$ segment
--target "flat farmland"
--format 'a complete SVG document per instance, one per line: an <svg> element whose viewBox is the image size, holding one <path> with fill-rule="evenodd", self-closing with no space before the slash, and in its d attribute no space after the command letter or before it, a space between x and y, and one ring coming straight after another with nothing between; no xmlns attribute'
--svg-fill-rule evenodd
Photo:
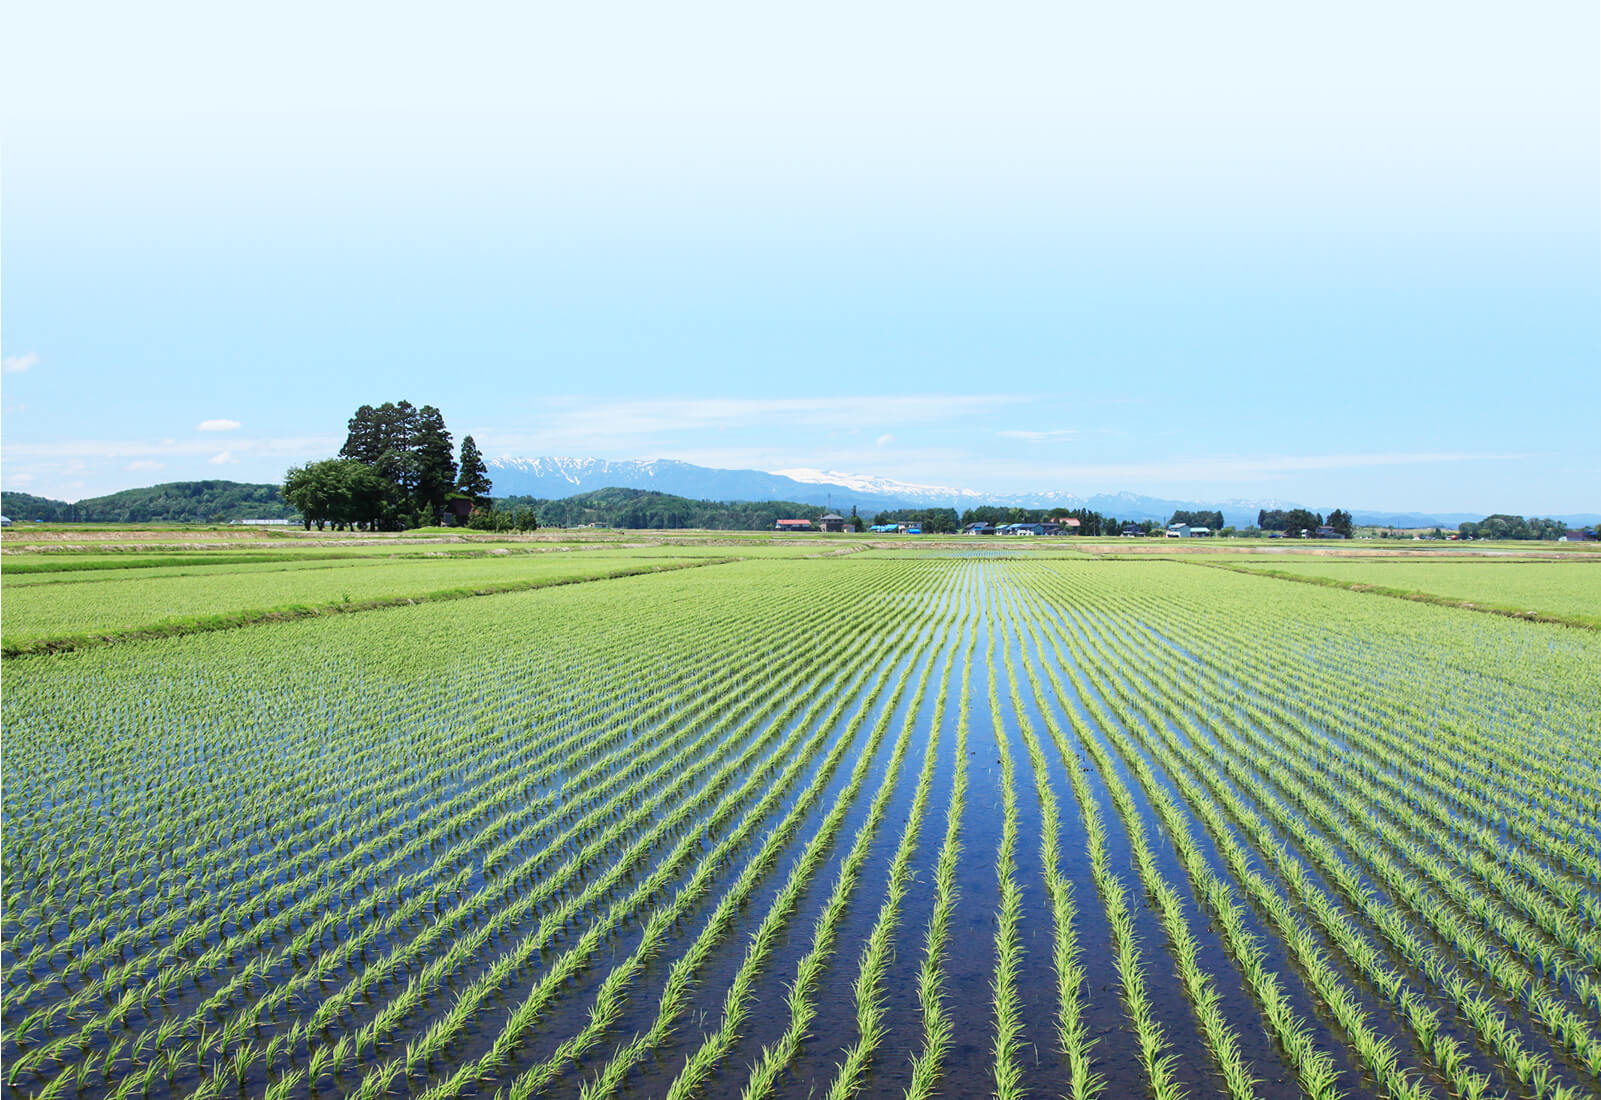
<svg viewBox="0 0 1601 1100"><path fill-rule="evenodd" d="M1567 617L1590 626L1601 626L1601 557L1592 553L1564 561L1508 561L1486 558L1459 560L1355 560L1328 558L1246 563L1251 568L1298 577L1318 578L1399 595L1422 594L1498 610Z"/></svg>
<svg viewBox="0 0 1601 1100"><path fill-rule="evenodd" d="M1601 1088L1601 633L1305 584L1178 560L1119 560L991 547L769 557L658 546L656 563L693 566L519 591L6 658L4 668L4 1078L13 1096L1153 1097L1584 1097ZM149 607L190 586L186 614L200 614L268 574L205 574L85 582ZM276 572L304 602L369 566ZM507 564L472 559L370 566L391 582L406 570ZM79 586L5 587L5 633L20 598ZM612 550L509 559L611 564Z"/></svg>

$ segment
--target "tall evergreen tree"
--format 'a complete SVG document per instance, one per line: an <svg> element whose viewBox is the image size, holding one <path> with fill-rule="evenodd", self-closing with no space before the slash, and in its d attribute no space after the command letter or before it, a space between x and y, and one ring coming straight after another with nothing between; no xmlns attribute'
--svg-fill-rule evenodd
<svg viewBox="0 0 1601 1100"><path fill-rule="evenodd" d="M414 498L420 510L425 511L437 522L446 498L456 487L457 466L452 453L452 438L438 409L426 404L416 414L410 449L417 462L417 481Z"/></svg>
<svg viewBox="0 0 1601 1100"><path fill-rule="evenodd" d="M475 506L483 504L487 500L492 489L492 483L488 475L487 467L472 436L464 436L461 446L457 485L459 491L470 498Z"/></svg>

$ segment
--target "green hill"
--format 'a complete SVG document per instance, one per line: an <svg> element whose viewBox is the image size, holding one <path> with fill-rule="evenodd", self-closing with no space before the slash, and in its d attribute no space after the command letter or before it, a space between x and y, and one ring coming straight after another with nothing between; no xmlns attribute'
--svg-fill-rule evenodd
<svg viewBox="0 0 1601 1100"><path fill-rule="evenodd" d="M778 518L814 518L826 510L816 505L784 501L730 502L696 500L650 490L605 488L562 499L548 500L526 497L496 498L496 510L533 507L541 527L575 526L592 523L631 529L671 529L754 530L771 529Z"/></svg>
<svg viewBox="0 0 1601 1100"><path fill-rule="evenodd" d="M15 522L143 523L162 522L224 522L240 519L272 519L295 518L297 513L281 499L279 485L242 483L218 480L167 483L69 503L12 491L0 492L0 511Z"/></svg>

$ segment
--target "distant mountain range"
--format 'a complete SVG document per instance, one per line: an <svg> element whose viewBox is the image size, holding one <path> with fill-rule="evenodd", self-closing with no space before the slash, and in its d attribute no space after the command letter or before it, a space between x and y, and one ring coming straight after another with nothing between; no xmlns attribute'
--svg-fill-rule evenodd
<svg viewBox="0 0 1601 1100"><path fill-rule="evenodd" d="M903 508L954 507L961 511L984 504L1033 508L1087 508L1119 519L1165 521L1177 510L1215 509L1222 513L1226 523L1238 526L1254 524L1260 509L1288 509L1300 504L1276 499L1204 501L1157 498L1126 492L1082 496L1064 491L994 494L956 487L908 483L875 476L806 468L770 472L711 468L674 460L610 460L564 457L502 457L487 460L495 494L557 499L607 487L646 489L697 500L738 501L790 500L847 513L854 506L864 513ZM1454 528L1462 522L1481 520L1483 515L1464 513L1396 513L1351 509L1357 525ZM1601 512L1553 517L1577 525L1601 521ZM1318 511L1347 506L1344 502L1322 502Z"/></svg>

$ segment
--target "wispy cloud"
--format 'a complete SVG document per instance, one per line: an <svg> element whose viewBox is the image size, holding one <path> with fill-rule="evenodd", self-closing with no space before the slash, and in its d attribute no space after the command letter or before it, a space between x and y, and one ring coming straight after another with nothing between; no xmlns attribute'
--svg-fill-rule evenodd
<svg viewBox="0 0 1601 1100"><path fill-rule="evenodd" d="M877 437L875 442L876 446L881 448L886 447L895 440L894 434L886 433Z"/></svg>
<svg viewBox="0 0 1601 1100"><path fill-rule="evenodd" d="M26 372L39 363L40 359L37 354L29 352L0 359L0 373L10 374Z"/></svg>
<svg viewBox="0 0 1601 1100"><path fill-rule="evenodd" d="M157 471L165 468L165 463L158 461L146 459L142 459L128 463L123 469L132 472L142 472Z"/></svg>
<svg viewBox="0 0 1601 1100"><path fill-rule="evenodd" d="M904 425L934 425L987 414L1032 400L1024 394L924 395L831 396L792 398L666 398L631 400L577 397L558 398L547 402L542 424L535 431L486 428L472 432L481 445L500 455L527 453L565 453L576 448L588 453L610 448L651 445L663 437L678 433L738 429L783 431L801 429L877 430Z"/></svg>
<svg viewBox="0 0 1601 1100"><path fill-rule="evenodd" d="M230 419L219 418L205 420L196 425L196 431L209 432L232 431L241 427L241 422Z"/></svg>
<svg viewBox="0 0 1601 1100"><path fill-rule="evenodd" d="M214 455L207 460L211 464L216 465L237 464L239 460L232 455L231 452L225 450Z"/></svg>
<svg viewBox="0 0 1601 1100"><path fill-rule="evenodd" d="M1032 442L1055 441L1070 438L1078 434L1076 429L1035 430L1006 429L997 431L997 435L1003 438L1022 440Z"/></svg>

